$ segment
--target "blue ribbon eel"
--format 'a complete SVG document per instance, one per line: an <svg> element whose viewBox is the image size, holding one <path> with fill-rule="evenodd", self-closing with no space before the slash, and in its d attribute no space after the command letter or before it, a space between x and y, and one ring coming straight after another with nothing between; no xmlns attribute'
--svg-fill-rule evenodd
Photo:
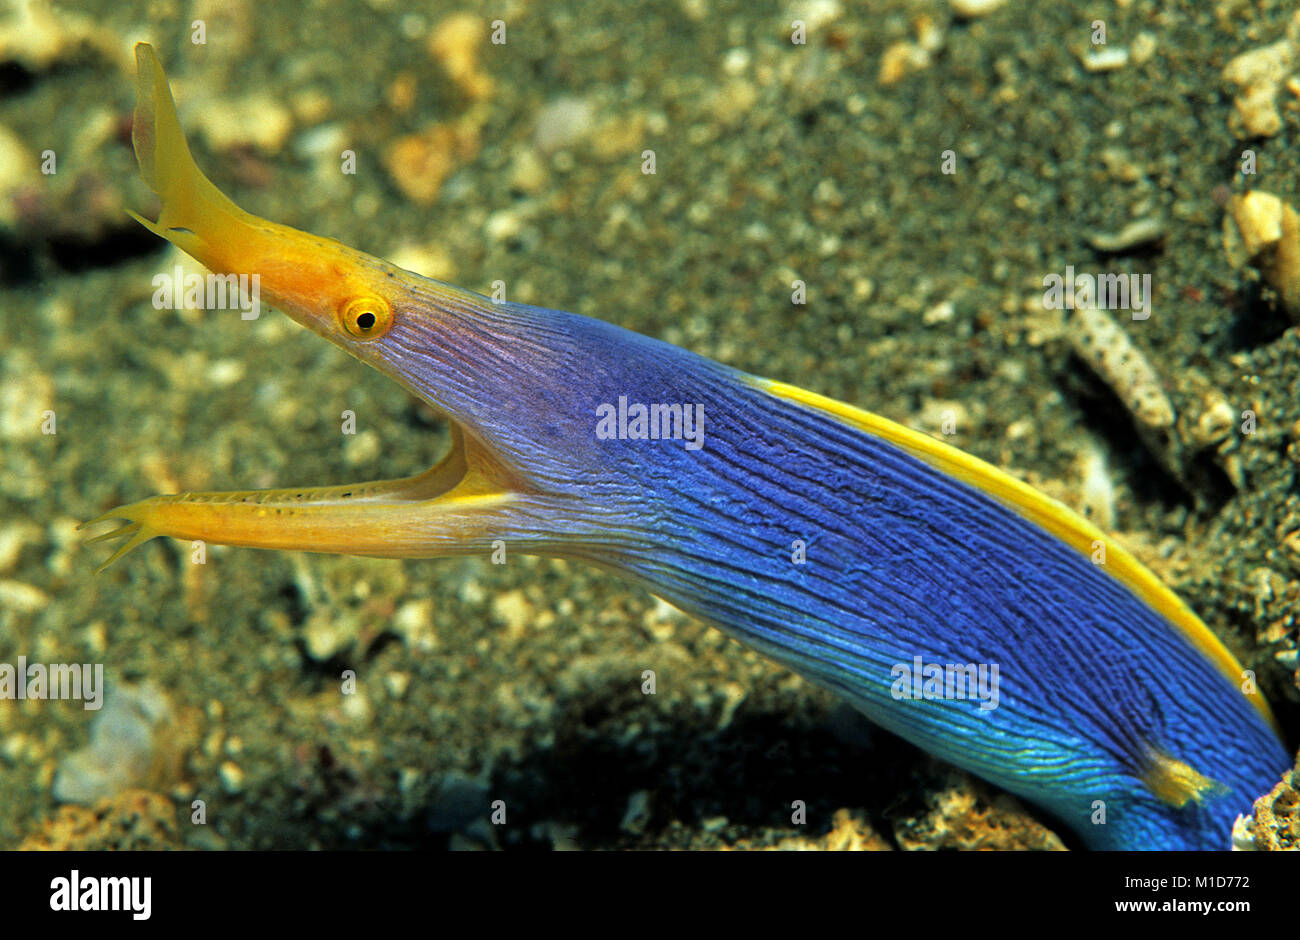
<svg viewBox="0 0 1300 940"><path fill-rule="evenodd" d="M487 553L498 539L520 552L581 559L613 571L848 700L878 725L1036 805L1071 827L1087 846L1105 849L1225 849L1233 822L1290 764L1267 705L1227 649L1182 601L1120 545L1076 513L973 456L881 417L799 388L754 376L597 319L488 298L408 272L340 244L252 216L221 194L196 167L181 131L165 76L150 47L141 44L134 140L143 175L161 198L161 217L142 223L219 274L258 274L265 298L293 319L378 370L448 418L454 429L452 451L438 466L410 478L342 486L152 497L100 516L127 520L116 557L158 535L235 545L400 557Z"/></svg>

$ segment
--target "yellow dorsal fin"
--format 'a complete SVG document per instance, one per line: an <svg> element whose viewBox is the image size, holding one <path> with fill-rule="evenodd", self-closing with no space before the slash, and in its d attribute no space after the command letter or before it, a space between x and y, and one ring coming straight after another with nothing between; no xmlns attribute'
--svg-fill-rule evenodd
<svg viewBox="0 0 1300 940"><path fill-rule="evenodd" d="M878 415L798 387L766 379L754 379L757 385L771 394L823 412L901 448L914 457L982 491L1083 554L1090 555L1098 541L1106 547L1105 567L1125 586L1176 627L1237 688L1246 695L1275 731L1281 733L1268 704L1252 683L1249 690L1243 688L1243 670L1229 650L1176 594L1111 536L1064 505L983 460L921 432L912 430Z"/></svg>

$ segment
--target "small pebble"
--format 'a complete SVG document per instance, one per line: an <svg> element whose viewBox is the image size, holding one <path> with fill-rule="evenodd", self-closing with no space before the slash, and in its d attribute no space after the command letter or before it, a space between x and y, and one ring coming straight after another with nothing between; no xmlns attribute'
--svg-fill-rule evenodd
<svg viewBox="0 0 1300 940"><path fill-rule="evenodd" d="M574 96L562 96L547 103L539 110L534 135L534 143L541 152L548 154L572 147L585 139L594 127L595 109L588 101Z"/></svg>
<svg viewBox="0 0 1300 940"><path fill-rule="evenodd" d="M437 639L433 624L434 601L428 598L404 602L395 612L392 623L394 631L401 636L408 649L429 652L437 647Z"/></svg>
<svg viewBox="0 0 1300 940"><path fill-rule="evenodd" d="M322 611L310 617L303 631L303 637L307 653L311 659L317 662L324 662L330 660L348 646L354 639L352 633L336 626L334 616L327 611Z"/></svg>
<svg viewBox="0 0 1300 940"><path fill-rule="evenodd" d="M646 790L638 790L631 794L620 825L621 830L633 835L640 835L644 833L651 816L651 807L650 792Z"/></svg>
<svg viewBox="0 0 1300 940"><path fill-rule="evenodd" d="M950 322L955 317L955 305L950 301L943 301L924 312L922 322L929 327Z"/></svg>
<svg viewBox="0 0 1300 940"><path fill-rule="evenodd" d="M1142 65L1151 59L1157 48L1157 39L1152 33L1144 31L1136 36L1130 46L1130 57L1134 65Z"/></svg>
<svg viewBox="0 0 1300 940"><path fill-rule="evenodd" d="M295 137L293 149L296 156L303 159L314 160L323 158L332 161L341 158L342 151L348 146L347 130L341 124L329 123L314 127Z"/></svg>
<svg viewBox="0 0 1300 940"><path fill-rule="evenodd" d="M404 697L409 687L411 677L409 673L397 671L390 671L385 674L384 680L386 687L393 698L400 699Z"/></svg>
<svg viewBox="0 0 1300 940"><path fill-rule="evenodd" d="M1282 306L1295 322L1300 322L1300 216L1292 206L1272 194L1256 190L1240 196L1234 196L1230 205L1230 214L1248 257L1261 272L1265 280L1277 293Z"/></svg>
<svg viewBox="0 0 1300 940"><path fill-rule="evenodd" d="M225 388L236 384L242 380L246 373L246 363L240 359L227 358L216 361L208 367L207 378L212 385L218 388Z"/></svg>
<svg viewBox="0 0 1300 940"><path fill-rule="evenodd" d="M1097 250L1112 253L1117 253L1162 240L1166 234L1166 224L1163 218L1158 216L1152 216L1131 222L1117 233L1096 232L1088 236L1088 242Z"/></svg>
<svg viewBox="0 0 1300 940"><path fill-rule="evenodd" d="M49 602L48 594L36 586L15 580L0 580L0 609L6 609L26 614L34 613L45 608Z"/></svg>
<svg viewBox="0 0 1300 940"><path fill-rule="evenodd" d="M437 23L428 41L428 51L442 66L447 73L468 97L475 99L485 98L491 93L493 85L491 77L481 71L478 60L480 48L488 37L488 25L484 19L472 13L457 12Z"/></svg>
<svg viewBox="0 0 1300 940"><path fill-rule="evenodd" d="M732 76L739 76L747 70L750 64L751 56L748 50L743 48L733 48L726 53L723 59L722 70L725 74Z"/></svg>
<svg viewBox="0 0 1300 940"><path fill-rule="evenodd" d="M1281 86L1293 70L1298 53L1292 39L1288 36L1269 45L1245 52L1232 59L1223 69L1222 76L1228 82L1236 86L1235 111L1231 125L1238 137L1264 137L1276 135L1283 125L1275 102ZM1293 31L1300 18L1298 14L1293 22Z"/></svg>
<svg viewBox="0 0 1300 940"><path fill-rule="evenodd" d="M242 147L252 147L268 154L278 153L285 145L293 129L293 113L279 99L264 93L233 101L217 100L208 102L205 107L194 110L189 120L195 131L205 136L212 149L220 152Z"/></svg>
<svg viewBox="0 0 1300 940"><path fill-rule="evenodd" d="M371 716L371 710L369 700L362 692L356 692L351 694L345 695L341 710L347 719L356 724L365 724Z"/></svg>
<svg viewBox="0 0 1300 940"><path fill-rule="evenodd" d="M219 772L222 788L227 794L234 795L241 793L244 785L244 772L235 762L227 760L220 765Z"/></svg>
<svg viewBox="0 0 1300 940"><path fill-rule="evenodd" d="M1007 0L950 0L950 6L953 13L959 17L970 19L981 17L990 14L1004 5Z"/></svg>
<svg viewBox="0 0 1300 940"><path fill-rule="evenodd" d="M729 825L729 821L728 817L719 815L702 820L700 824L702 829L707 832L717 832Z"/></svg>
<svg viewBox="0 0 1300 940"><path fill-rule="evenodd" d="M511 187L534 196L546 186L548 174L545 164L540 158L536 149L527 147L519 149L513 160L509 179Z"/></svg>
<svg viewBox="0 0 1300 940"><path fill-rule="evenodd" d="M931 62L931 55L922 46L906 41L897 41L887 48L882 57L878 75L879 84L887 87L895 84L909 74L919 71L929 66Z"/></svg>
<svg viewBox="0 0 1300 940"><path fill-rule="evenodd" d="M400 137L389 147L384 157L384 164L394 182L407 198L418 205L427 206L435 202L443 184L456 168L477 154L480 144L478 129L473 122L461 122L456 124L436 123L418 133Z"/></svg>
<svg viewBox="0 0 1300 940"><path fill-rule="evenodd" d="M534 614L532 606L526 598L522 590L517 589L497 595L492 601L492 614L494 619L505 624L509 635L516 637L521 635Z"/></svg>
<svg viewBox="0 0 1300 940"><path fill-rule="evenodd" d="M53 381L45 372L14 366L10 375L0 382L0 439L12 441L32 440L42 437L42 427L46 410L55 410L55 394ZM56 410L56 432L58 427Z"/></svg>
<svg viewBox="0 0 1300 940"><path fill-rule="evenodd" d="M157 777L160 767L177 764L178 754L170 752L177 740L174 735L175 717L169 698L157 686L147 683L141 686L113 685L103 691L103 704L92 720L89 745L68 755L59 763L53 782L53 796L60 801L88 805L99 799L112 796L130 787L163 783Z"/></svg>
<svg viewBox="0 0 1300 940"><path fill-rule="evenodd" d="M380 437L374 430L366 429L354 435L347 435L344 450L344 456L345 462L352 466L356 466L371 463L380 455L381 443Z"/></svg>
<svg viewBox="0 0 1300 940"><path fill-rule="evenodd" d="M28 544L37 543L42 535L42 530L32 522L20 521L6 526L0 530L0 573L6 573L14 568L24 547Z"/></svg>
<svg viewBox="0 0 1300 940"><path fill-rule="evenodd" d="M429 278L448 282L454 280L458 269L453 259L440 244L404 243L387 254L387 259L397 266Z"/></svg>
<svg viewBox="0 0 1300 940"><path fill-rule="evenodd" d="M1130 58L1128 48L1121 46L1113 46L1107 45L1100 48L1090 47L1078 57L1086 70L1093 73L1118 70L1126 66Z"/></svg>

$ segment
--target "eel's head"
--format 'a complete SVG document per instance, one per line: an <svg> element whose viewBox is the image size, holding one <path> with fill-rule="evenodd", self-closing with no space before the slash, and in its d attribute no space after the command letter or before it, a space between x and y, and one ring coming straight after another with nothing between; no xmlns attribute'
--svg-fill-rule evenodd
<svg viewBox="0 0 1300 940"><path fill-rule="evenodd" d="M135 215L142 224L245 292L240 306L273 305L300 324L392 378L450 420L452 451L434 468L410 478L339 486L159 496L112 511L96 519L125 518L128 525L101 537L130 536L108 563L155 534L236 545L399 557L478 552L512 540L521 550L568 554L600 552L617 543L628 506L591 463L603 458L591 431L594 422L571 378L589 364L558 360L551 347L566 348L565 338L542 310L494 302L468 291L421 277L336 242L254 216L226 197L196 166L181 128L167 79L150 45L136 46L138 74L133 139L143 178L160 196L161 211L157 222Z"/></svg>

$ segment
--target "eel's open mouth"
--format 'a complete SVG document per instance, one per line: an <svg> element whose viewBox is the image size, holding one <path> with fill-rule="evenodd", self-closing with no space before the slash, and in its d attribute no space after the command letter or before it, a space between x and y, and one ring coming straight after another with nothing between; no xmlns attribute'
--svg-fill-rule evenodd
<svg viewBox="0 0 1300 940"><path fill-rule="evenodd" d="M89 539L86 543L126 539L97 570L101 571L145 541L160 536L238 546L371 555L383 557L411 557L477 550L501 519L497 510L508 506L521 490L520 481L482 445L452 422L450 451L433 467L417 475L397 479L331 486L161 495L116 508L82 524L79 529L112 519L127 520L121 527Z"/></svg>
<svg viewBox="0 0 1300 940"><path fill-rule="evenodd" d="M88 541L124 540L100 570L156 535L238 546L398 557L418 557L478 551L510 529L512 507L531 489L527 481L492 454L474 433L452 421L450 452L429 470L407 478L323 487L162 495L116 508L82 525L86 526L110 519L125 519L123 526ZM165 74L150 45L137 44L137 98L132 135L143 178L159 196L162 208L157 223L135 216L147 228L186 251L215 273L258 278L269 301L299 322L340 344L375 341L389 322L391 309L378 287L388 288L394 269L337 243L263 220L240 209L202 174L192 157L179 122Z"/></svg>

